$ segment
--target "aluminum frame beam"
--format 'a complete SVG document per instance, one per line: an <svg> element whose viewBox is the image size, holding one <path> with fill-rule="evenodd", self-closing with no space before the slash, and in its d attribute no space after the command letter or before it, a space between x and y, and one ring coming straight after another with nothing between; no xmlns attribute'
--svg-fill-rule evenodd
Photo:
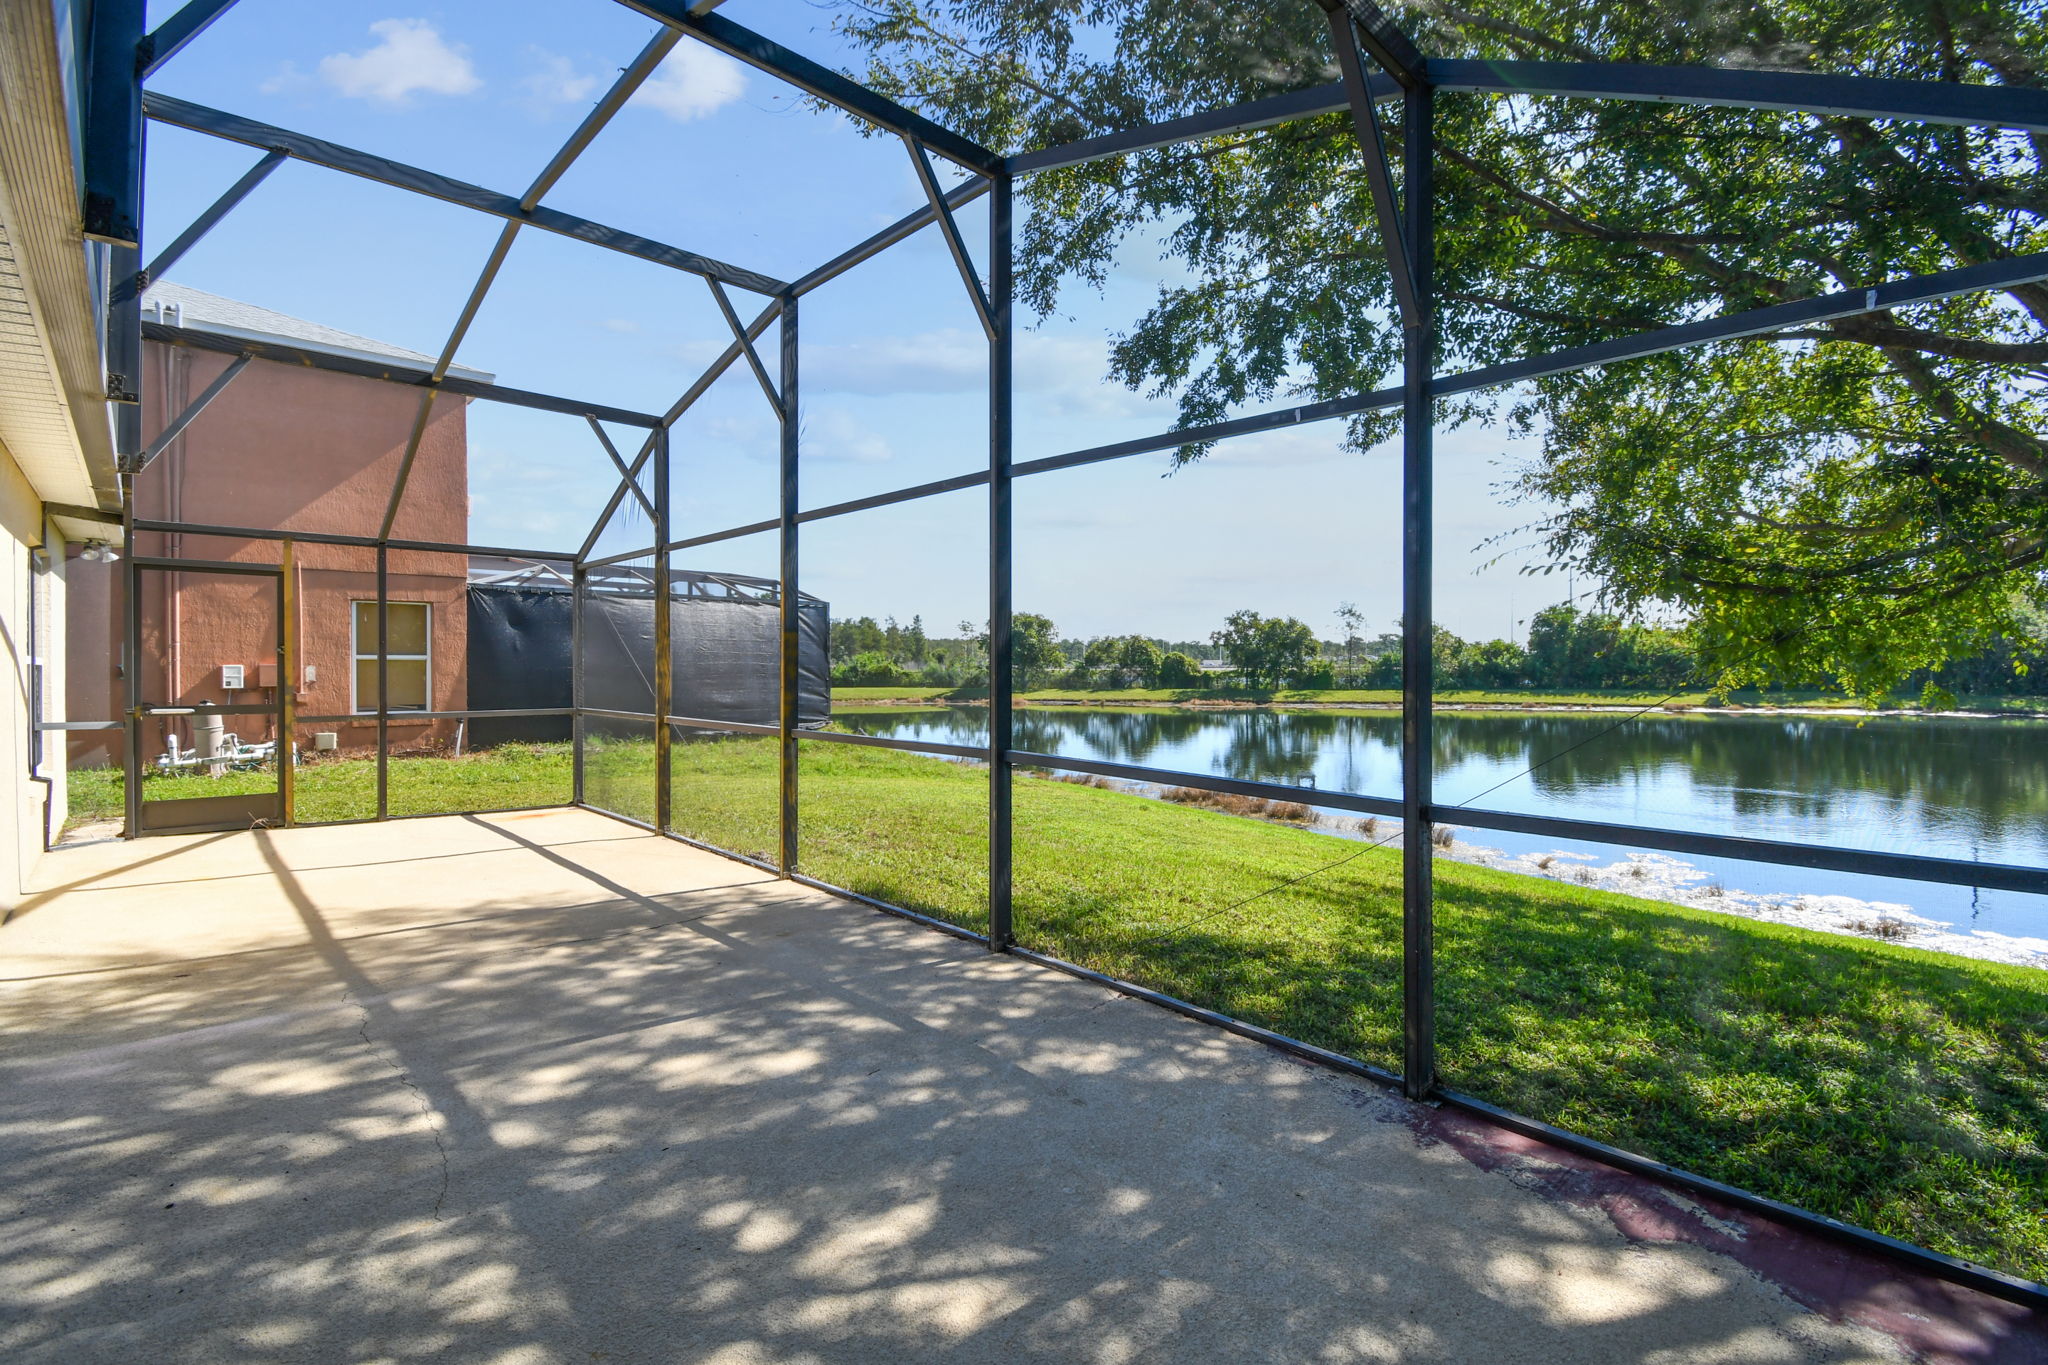
<svg viewBox="0 0 2048 1365"><path fill-rule="evenodd" d="M87 77L82 116L81 183L81 231L87 239L125 248L139 248L143 213L143 123L141 78L144 55L145 0L97 0L91 7L89 44L84 65Z"/></svg>
<svg viewBox="0 0 2048 1365"><path fill-rule="evenodd" d="M140 472L190 425L200 414L248 365L252 357L245 352L230 362L228 366L151 440L134 463L134 472Z"/></svg>
<svg viewBox="0 0 2048 1365"><path fill-rule="evenodd" d="M345 146L155 92L143 95L143 112L151 120L262 149L282 151L297 160L528 225L688 273L707 276L763 295L779 295L787 284L772 277L541 205L523 209L519 198Z"/></svg>
<svg viewBox="0 0 2048 1365"><path fill-rule="evenodd" d="M1434 851L1429 813L1434 799L1434 424L1433 370L1436 341L1434 322L1434 93L1426 84L1407 91L1403 155L1407 200L1400 236L1420 302L1404 326L1402 380L1402 681L1403 1045L1403 1090L1411 1099L1424 1099L1436 1086L1433 865Z"/></svg>
<svg viewBox="0 0 2048 1365"><path fill-rule="evenodd" d="M1886 309L1908 307L1962 294L2048 280L2048 251L1851 289L1564 349L1546 355L1433 377L1434 394L1444 397L1713 342L1749 338ZM1018 464L1015 473L1024 476L1305 423L1393 408L1401 403L1401 389L1385 388L1361 394L1254 414L1217 423L1154 434Z"/></svg>
<svg viewBox="0 0 2048 1365"><path fill-rule="evenodd" d="M735 340L653 425L660 428L671 426L741 357L740 341ZM626 484L622 482L599 515L576 556L579 561L587 559L626 495ZM747 328L746 336L749 341L757 339L780 313L784 300L778 299L769 304ZM627 480L635 478L653 453L655 443L650 435L630 467Z"/></svg>
<svg viewBox="0 0 2048 1365"><path fill-rule="evenodd" d="M1394 187L1374 100L1366 79L1357 23L1351 13L1334 0L1324 0L1333 44L1336 51L1380 233L1382 249L1390 274L1392 292L1405 326L1417 326L1426 312L1415 266L1405 239L1401 206ZM1411 81L1408 94L1412 103L1418 93Z"/></svg>
<svg viewBox="0 0 2048 1365"><path fill-rule="evenodd" d="M784 420L786 416L782 399L775 382L769 375L754 345L723 287L716 280L706 280L707 284L721 313L733 336L734 342L742 351L770 407L778 421Z"/></svg>
<svg viewBox="0 0 2048 1365"><path fill-rule="evenodd" d="M576 557L573 551L506 547L468 543L427 541L396 538L381 542L376 536L245 527L219 524L136 518L133 524L137 531L208 536L259 541L283 541L289 539L303 543L374 548L385 546L391 550L486 556L530 560L545 563L572 563Z"/></svg>
<svg viewBox="0 0 2048 1365"><path fill-rule="evenodd" d="M152 75L231 7L236 0L190 0L143 39L138 55L140 76L145 79Z"/></svg>
<svg viewBox="0 0 2048 1365"><path fill-rule="evenodd" d="M628 426L651 429L663 424L659 415L450 376L433 385L430 371L223 334L192 327L178 327L145 320L141 325L141 337L146 340L312 368L415 387L435 387L438 392L577 416L590 416Z"/></svg>
<svg viewBox="0 0 2048 1365"><path fill-rule="evenodd" d="M2011 86L1916 81L1800 72L1774 72L1723 68L1533 61L1490 61L1431 58L1424 65L1428 81L1443 90L1677 103L1811 113L1818 115L2016 129L2048 134L2048 90Z"/></svg>
<svg viewBox="0 0 2048 1365"><path fill-rule="evenodd" d="M779 320L780 392L784 401L778 455L779 471L779 695L778 718L779 836L777 864L784 877L795 874L799 862L800 768L797 736L800 726L801 627L800 530L797 518L800 497L799 310L796 298L785 298ZM665 564L669 552L665 547L660 553Z"/></svg>
<svg viewBox="0 0 2048 1365"><path fill-rule="evenodd" d="M1766 335L1798 326L2048 278L2048 252L1790 302L1591 344L1515 362L1432 377L1433 395L1450 396L1716 341ZM1013 464L1011 477L1025 477L1286 427L1402 406L1404 389L1393 387L1166 432ZM797 521L805 523L982 486L990 482L990 471L978 470L797 513ZM770 520L736 526L674 542L669 549L691 548L775 529L779 522ZM655 552L651 547L590 563L618 562Z"/></svg>
<svg viewBox="0 0 2048 1365"><path fill-rule="evenodd" d="M1431 805L1425 813L1429 821L1609 844L1936 884L2048 895L2048 869L1870 850L1837 848L1735 835L1710 834L1460 806ZM1327 790L1311 790L1207 774L1028 751L1011 751L1007 756L1014 765L1086 773L1163 786L1184 786L1274 800L1289 800L1351 812L1400 817L1403 803L1393 798Z"/></svg>
<svg viewBox="0 0 2048 1365"><path fill-rule="evenodd" d="M1694 104L1996 128L2048 134L2048 92L2023 87L1895 80L1865 77L1642 65L1430 58L1423 63L1426 81L1440 90ZM1264 128L1344 110L1350 102L1342 81L1008 156L1002 168L1014 174L1050 169L1202 139ZM1400 97L1401 88L1390 76L1368 71L1366 80L1376 103Z"/></svg>
<svg viewBox="0 0 2048 1365"><path fill-rule="evenodd" d="M388 539L402 506L412 469L431 413L434 390L441 384L500 271L523 224L523 215L530 214L674 47L680 36L664 30L651 39L625 68L552 157L517 203L520 216L507 221L477 278L435 364L395 477L379 537ZM658 440L666 429L657 429Z"/></svg>
<svg viewBox="0 0 2048 1365"><path fill-rule="evenodd" d="M989 450L985 480L988 487L989 723L986 759L988 766L988 941L992 950L1003 951L1013 944L1014 789L1009 753L1014 740L1014 510L1013 489L1014 423L1014 285L1013 238L1014 188L1011 177L998 176L992 192L989 220L992 308L984 320L988 332Z"/></svg>
<svg viewBox="0 0 2048 1365"><path fill-rule="evenodd" d="M2001 289L2048 279L2048 251L1885 282L1876 286L1849 289L1570 348L1540 356L1466 371L1438 379L1438 394L1456 394L1501 384L1518 382L1714 342L1743 339L1875 312L1929 303L1963 294Z"/></svg>
<svg viewBox="0 0 2048 1365"><path fill-rule="evenodd" d="M789 293L800 297L843 274L938 220L937 211L929 204L915 211L792 282ZM946 194L943 200L950 209L957 210L990 191L991 181L977 178L965 183Z"/></svg>
<svg viewBox="0 0 2048 1365"><path fill-rule="evenodd" d="M685 0L618 0L628 8L669 27L684 31L731 57L774 76L823 101L889 131L913 136L955 163L983 175L994 173L1002 160L996 153L824 66L722 16L695 12L700 7Z"/></svg>
<svg viewBox="0 0 2048 1365"><path fill-rule="evenodd" d="M920 141L905 133L902 138L914 168L962 281L966 288L982 329L992 343L998 338L998 330L988 291L984 287L941 187Z"/></svg>
<svg viewBox="0 0 2048 1365"><path fill-rule="evenodd" d="M1335 82L1236 105L1022 153L1005 158L1003 169L1013 175L1079 164L1199 140L1257 130L1349 109L1350 100L1344 81ZM1364 75L1371 98L1378 102L1399 98L1403 89L1388 76L1370 71Z"/></svg>
<svg viewBox="0 0 2048 1365"><path fill-rule="evenodd" d="M197 217L143 269L136 283L138 292L150 282L160 278L223 218L289 157L284 152L272 149L240 177Z"/></svg>
<svg viewBox="0 0 2048 1365"><path fill-rule="evenodd" d="M1425 59L1405 32L1371 0L1317 0L1330 12L1344 11L1354 24L1361 44L1394 79L1406 88L1415 89L1427 83L1424 73Z"/></svg>
<svg viewBox="0 0 2048 1365"><path fill-rule="evenodd" d="M640 503L652 522L656 519L656 510L653 502L639 485L636 474L621 455L600 423L593 418L587 418L591 428L608 457L623 479L627 488Z"/></svg>

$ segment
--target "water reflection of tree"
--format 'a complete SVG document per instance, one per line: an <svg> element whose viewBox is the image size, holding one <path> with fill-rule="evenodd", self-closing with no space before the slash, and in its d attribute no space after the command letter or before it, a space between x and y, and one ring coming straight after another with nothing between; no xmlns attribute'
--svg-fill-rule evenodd
<svg viewBox="0 0 2048 1365"><path fill-rule="evenodd" d="M1720 801L1736 816L1821 820L1837 813L1846 801L1876 799L1896 806L1926 823L1995 838L2010 832L2037 834L2048 817L2048 725L2028 721L1887 720L1797 716L1625 717L1606 714L1438 714L1433 740L1438 772L1476 763L1508 773L1536 768L1529 780L1539 793L1564 803L1669 772ZM1218 771L1244 779L1290 783L1313 771L1324 790L1363 791L1369 770L1384 771L1399 755L1401 720L1395 713L1027 708L1015 713L1017 747L1147 765L1158 752L1220 737ZM967 744L986 742L986 711L964 707L860 716L861 729Z"/></svg>

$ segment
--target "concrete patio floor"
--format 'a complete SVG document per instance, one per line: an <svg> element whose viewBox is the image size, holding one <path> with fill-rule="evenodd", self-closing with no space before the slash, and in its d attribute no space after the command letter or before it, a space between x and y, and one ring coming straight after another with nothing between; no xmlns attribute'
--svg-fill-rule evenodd
<svg viewBox="0 0 2048 1365"><path fill-rule="evenodd" d="M0 925L0 1357L17 1362L511 1362L1193 1361L1758 1362L2039 1359L2040 1326L2018 1310L1697 1202L1315 1068L1177 1016L584 812L550 812L106 843L47 856L42 886Z"/></svg>

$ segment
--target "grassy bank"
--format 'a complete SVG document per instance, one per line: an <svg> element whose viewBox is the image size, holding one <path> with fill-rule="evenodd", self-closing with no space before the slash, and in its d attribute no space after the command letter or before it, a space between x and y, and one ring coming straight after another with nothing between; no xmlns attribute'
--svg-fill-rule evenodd
<svg viewBox="0 0 2048 1365"><path fill-rule="evenodd" d="M2036 1278L2048 1276L2048 974L1711 914L1443 861L1436 870L1440 1053L1446 1083L1592 1136L1896 1236ZM1385 1066L1398 1066L1400 1037L1400 868L1396 850L1047 778L1023 777L1016 786L1015 909L1023 943ZM981 768L812 740L801 745L801 867L815 877L978 928L985 924L987 775ZM673 757L675 826L682 834L762 856L776 845L775 741L734 738L678 746ZM523 804L568 787L564 746L516 746L462 759L394 759L393 806L431 796L434 809ZM639 740L592 747L587 769L590 800L645 819L653 814L651 745ZM371 764L302 769L301 810L361 808Z"/></svg>
<svg viewBox="0 0 2048 1365"><path fill-rule="evenodd" d="M1516 690L1510 691L1456 690L1435 693L1437 705L1509 709L1567 707L1641 707L1660 705L1669 710L1783 708L1861 710L1858 700L1820 691L1738 692L1717 700L1703 689L1672 695L1664 692L1609 690L1559 691ZM1016 693L1018 701L1044 705L1209 704L1400 706L1400 692L1383 689L1285 689L1266 691L1216 687L1203 689L1040 689ZM835 686L831 694L837 704L986 702L986 688L853 687ZM1959 710L2018 715L2048 713L2048 697L1986 695L1958 697ZM1922 709L1916 698L1896 698L1886 708L1908 714Z"/></svg>

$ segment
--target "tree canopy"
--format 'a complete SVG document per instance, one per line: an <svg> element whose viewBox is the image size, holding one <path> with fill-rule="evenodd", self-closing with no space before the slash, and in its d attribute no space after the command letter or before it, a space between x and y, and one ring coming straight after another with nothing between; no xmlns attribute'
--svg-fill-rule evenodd
<svg viewBox="0 0 2048 1365"><path fill-rule="evenodd" d="M1534 529L1551 565L1590 574L1616 609L1678 605L1725 684L1769 676L1836 682L1866 696L2028 626L2048 562L2048 284L2036 283L1577 373L1443 405L1441 421L1498 421L1541 434L1540 455L1504 490L1546 508ZM1446 93L1436 99L1439 370L1497 362L1641 330L2048 248L2048 138L1996 130L1670 104ZM1250 404L1335 398L1386 386L1399 369L1400 341L1358 149L1344 114L1026 176L1017 266L1021 299L1048 313L1069 284L1100 284L1127 240L1156 235L1178 270L1111 348L1114 378L1177 398L1183 425L1215 421ZM836 22L870 60L864 78L1001 151L1045 146L1327 82L1337 75L1322 10L1308 0L856 0ZM1759 0L1618 4L1582 0L1414 0L1387 8L1430 55L1711 65L2041 87L2048 69L2048 12L2031 0ZM1398 418L1381 412L1350 419L1347 441L1360 450L1388 436ZM1397 146L1399 102L1381 110Z"/></svg>
<svg viewBox="0 0 2048 1365"><path fill-rule="evenodd" d="M1274 689L1290 678L1303 673L1317 656L1318 643L1310 626L1292 617L1265 617L1255 611L1243 610L1229 614L1222 629L1212 634L1212 641L1238 671L1246 687L1254 689Z"/></svg>

